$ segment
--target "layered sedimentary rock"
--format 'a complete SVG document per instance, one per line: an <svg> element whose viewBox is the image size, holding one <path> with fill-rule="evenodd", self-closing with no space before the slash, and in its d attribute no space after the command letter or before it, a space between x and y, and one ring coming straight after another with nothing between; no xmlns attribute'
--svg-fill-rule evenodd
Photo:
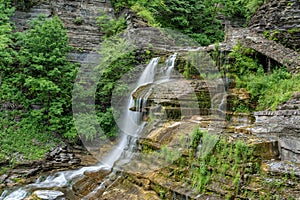
<svg viewBox="0 0 300 200"><path fill-rule="evenodd" d="M105 0L87 0L82 1L80 0L76 1L68 0L57 0L53 1L39 1L32 7L25 10L17 10L11 20L16 24L17 29L20 31L26 30L28 27L28 22L33 19L41 15L49 18L55 15L58 15L67 30L69 38L70 44L74 48L69 58L72 61L83 63L97 63L99 57L97 53L99 49L99 43L101 42L101 38L103 34L97 25L97 17L100 16L103 11L113 16L113 11L111 7L109 2Z"/></svg>
<svg viewBox="0 0 300 200"><path fill-rule="evenodd" d="M254 113L256 120L256 127L253 131L258 132L261 134L269 134L278 137L279 144L281 153L281 159L286 161L290 161L300 163L300 102L300 93L295 93L291 99L285 103L279 105L276 111L262 111Z"/></svg>
<svg viewBox="0 0 300 200"><path fill-rule="evenodd" d="M261 7L252 18L249 25L249 28L258 32L261 33L265 31L270 31L276 41L278 41L288 47L295 49L300 49L300 2L297 0L273 0L275 1L270 1Z"/></svg>

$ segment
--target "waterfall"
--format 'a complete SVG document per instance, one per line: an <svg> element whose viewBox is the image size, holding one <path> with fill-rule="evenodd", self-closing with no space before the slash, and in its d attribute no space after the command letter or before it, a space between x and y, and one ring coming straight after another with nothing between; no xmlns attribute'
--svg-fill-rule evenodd
<svg viewBox="0 0 300 200"><path fill-rule="evenodd" d="M166 79L168 79L168 81L171 77L171 73L174 68L175 64L176 56L177 58L177 53L176 53L172 55L167 59L166 64Z"/></svg>
<svg viewBox="0 0 300 200"><path fill-rule="evenodd" d="M153 58L144 70L135 86L135 89L131 93L128 98L124 113L121 117L121 121L119 127L122 131L122 140L121 138L122 147L118 149L123 149L119 153L116 160L116 156L109 156L117 161L121 156L122 162L122 164L129 162L133 155L134 149L136 145L137 138L144 128L145 122L142 122L143 113L142 112L146 105L147 99L150 93L146 96L141 97L137 99L135 104L134 101L132 94L140 87L147 84L153 83L155 77L156 71L160 57L156 57L158 58ZM135 107L135 112L129 110L131 107Z"/></svg>
<svg viewBox="0 0 300 200"><path fill-rule="evenodd" d="M140 87L144 85L152 83L154 80L157 65L158 65L159 58L153 58L147 66L141 75L134 88L134 89L129 96L127 100L127 106L125 106L125 110L123 115L121 115L121 119L119 126L120 130L122 130L122 133L127 135L136 136L143 125L140 120L142 114L139 112L134 112L130 111L130 108L135 106L134 100L132 96L133 91L134 92ZM136 107L136 109L141 110L143 109L143 105L145 105L145 103L143 103L144 99L140 100L137 100Z"/></svg>
<svg viewBox="0 0 300 200"><path fill-rule="evenodd" d="M52 187L57 188L64 187L68 186L73 179L84 174L84 172L92 171L96 171L102 169L111 169L116 161L122 155L122 159L129 162L134 150L138 135L142 130L146 122L141 122L141 117L142 113L130 111L129 109L134 106L134 102L132 94L135 90L141 86L146 84L153 83L155 76L156 72L156 68L159 62L159 58L153 58L144 70L135 86L135 88L129 96L127 102L127 106L125 106L124 114L119 128L123 131L121 131L119 141L115 147L101 162L94 166L86 167L81 168L77 170L71 170L60 172L54 174L49 176L43 181L39 178L35 183L27 185L14 191L9 194L7 190L4 191L0 197L0 200L19 200L23 199L27 196L30 191L34 191L34 189L50 188ZM138 105L140 110L143 110L147 99L150 93L142 97L139 101ZM170 67L175 67L171 65Z"/></svg>
<svg viewBox="0 0 300 200"><path fill-rule="evenodd" d="M138 87L145 84L150 83L151 83L155 80L154 79L156 71L156 68L158 64L160 58L158 56L157 58L153 58L147 66L141 75L137 83L136 87Z"/></svg>

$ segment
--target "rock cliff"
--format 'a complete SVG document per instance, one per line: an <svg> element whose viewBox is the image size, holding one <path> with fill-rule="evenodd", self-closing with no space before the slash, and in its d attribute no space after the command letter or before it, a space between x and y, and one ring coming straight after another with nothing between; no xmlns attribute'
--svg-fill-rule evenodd
<svg viewBox="0 0 300 200"><path fill-rule="evenodd" d="M96 62L97 59L88 59L92 56L93 58L98 57L96 52L99 48L99 44L101 40L102 34L97 25L97 17L101 15L101 11L104 11L109 14L113 15L113 11L110 5L109 1L103 0L84 0L80 1L64 0L55 0L53 1L39 1L33 6L24 11L24 10L17 9L14 16L13 15L12 20L16 25L16 26L19 31L26 30L28 27L28 21L39 16L39 15L43 15L46 17L51 17L54 15L58 15L63 22L67 30L69 38L70 45L74 47L73 51L70 55L70 60L82 63L90 62Z"/></svg>
<svg viewBox="0 0 300 200"><path fill-rule="evenodd" d="M221 132L234 141L241 138L257 146L261 159L267 159L266 167L271 176L260 181L268 181L277 184L276 180L283 181L279 178L285 174L292 176L292 170L295 174L295 181L284 183L292 194L298 198L300 170L298 163L300 163L300 143L299 138L300 122L300 95L296 93L291 100L279 106L277 111L264 111L255 113L256 123L230 129L234 120L224 126L223 121L208 116L209 112L206 108L214 97L207 91L214 91L214 89L208 89L207 82L200 80L176 80L176 81L155 86L152 93L149 97L149 104L160 106L166 113L168 121L153 127L146 136L138 141L139 145L137 151L149 153L146 148L159 149L165 144L175 144L176 149L180 143L180 136L190 134L195 126L205 129L220 127L227 130ZM192 182L182 177L172 180L177 166L169 165L150 174L142 175L135 172L140 163L140 159L136 157L136 162L131 162L132 172L119 177L113 174L106 181L102 180L111 172L105 171L85 174L83 178L75 182L71 192L80 198L87 195L87 192L92 191L88 197L92 199L114 199L118 198L127 199L161 199L166 197L170 199L205 199L210 197L214 199L223 199L215 196L217 194L223 197L232 192L230 188L222 187L227 185L228 180L224 179L217 180L209 187L209 191L215 195L210 196L200 195L185 184ZM96 24L96 17L100 15L99 8L105 9L108 13L113 13L108 2L101 0L74 1L70 0L55 0L50 3L43 1L31 8L29 12L17 11L13 19L19 29L26 30L26 21L42 13L48 17L57 14L62 20L67 28L70 39L70 44L74 47L74 51L71 55L71 60L84 63L89 55L97 55L96 51L102 35ZM249 28L260 33L266 30L271 31L280 30L288 39L284 45L291 48L299 48L299 31L300 26L299 1L278 0L262 6L252 19ZM266 39L261 39L263 35L252 37L248 28L239 39L244 40L244 44L251 48L255 49L267 43L261 51L268 57L273 57L267 53L274 52L274 46L284 52L285 48L276 46L274 41L270 42ZM131 28L133 35L148 36L148 40L140 37L137 43L147 43L155 39L160 43L159 38L152 38L147 34L151 32L153 37L158 30L147 27L139 27L133 24ZM243 179L252 181L248 184L241 183L248 187L244 190L254 193L261 193L264 184L259 184L257 175L250 175L246 174ZM207 113L193 113L194 109L189 111L190 103L198 102L196 111L202 111ZM144 91L149 89L150 85L146 85L134 94L135 100ZM156 123L155 117L159 117L162 112L156 108L150 108L154 114L153 124ZM61 154L55 153L54 157L58 159L64 159ZM295 63L291 69L296 69L300 61L296 59ZM164 51L165 41L157 45ZM277 60L284 62L285 53ZM234 35L241 35L241 31L235 31ZM281 168L285 168L289 164L289 169L280 171ZM271 174L276 172L280 176L275 177ZM188 168L181 174L187 174ZM243 195L237 197L247 199ZM234 177L231 173L226 176ZM175 119L181 121L171 122ZM275 163L274 159L279 159ZM200 100L203 106L199 104ZM299 55L295 54L294 58Z"/></svg>
<svg viewBox="0 0 300 200"><path fill-rule="evenodd" d="M273 38L286 46L290 48L299 50L300 46L300 2L297 0L273 0L262 6L256 13L252 18L249 25L249 28L256 31L260 33L266 31L265 33L270 32Z"/></svg>

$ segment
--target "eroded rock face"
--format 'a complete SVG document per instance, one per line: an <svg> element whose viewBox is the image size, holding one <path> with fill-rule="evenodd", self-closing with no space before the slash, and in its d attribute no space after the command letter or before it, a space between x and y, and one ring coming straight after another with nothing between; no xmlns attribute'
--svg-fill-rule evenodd
<svg viewBox="0 0 300 200"><path fill-rule="evenodd" d="M96 52L99 48L99 44L101 41L102 33L97 25L97 17L100 16L103 10L113 16L113 10L111 7L109 2L105 0L90 0L86 1L76 0L78 1L66 0L63 1L59 0L52 1L37 1L34 6L25 10L17 10L11 20L16 24L17 29L20 31L26 30L28 27L28 21L38 17L39 15L43 15L48 18L50 18L55 15L58 15L67 30L69 38L70 45L74 47L73 52L69 56L69 60L78 62L83 63L93 63L98 61L99 56ZM95 57L97 59L90 59Z"/></svg>
<svg viewBox="0 0 300 200"><path fill-rule="evenodd" d="M149 91L150 91L150 95L148 97L146 101L148 102L146 108L143 112L147 113L148 115L150 111L155 116L167 119L180 119L180 117L190 117L194 115L207 115L211 113L211 109L217 110L221 106L223 97L224 87L222 80L218 84L218 81L213 82L201 80L196 80L176 79L168 82L150 84L143 86L139 88L133 93L133 97L135 100L146 95L143 95Z"/></svg>
<svg viewBox="0 0 300 200"><path fill-rule="evenodd" d="M249 25L250 29L254 30L261 33L265 31L276 31L275 37L282 43L288 47L295 49L300 49L300 2L297 0L273 0L262 6L256 13L252 18Z"/></svg>
<svg viewBox="0 0 300 200"><path fill-rule="evenodd" d="M300 97L299 93L295 93L291 99L285 103L279 105L276 111L262 111L254 113L256 120L256 127L252 130L259 134L266 134L276 136L278 139L281 155L281 159L285 161L289 161L297 163L300 163L300 102Z"/></svg>

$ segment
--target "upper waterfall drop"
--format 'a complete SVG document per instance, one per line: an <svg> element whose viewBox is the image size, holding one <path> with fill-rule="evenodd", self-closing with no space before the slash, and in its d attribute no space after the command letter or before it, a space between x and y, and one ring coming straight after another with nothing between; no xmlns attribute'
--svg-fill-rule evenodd
<svg viewBox="0 0 300 200"><path fill-rule="evenodd" d="M141 113L131 111L130 108L137 106L138 102L134 102L132 95L137 89L143 85L153 83L156 72L156 69L160 58L158 57L151 59L151 60L147 66L146 66L137 82L134 86L134 89L132 90L127 98L127 104L124 108L123 113L120 118L121 119L118 124L119 127L122 132L122 134L125 134L135 136L138 129L139 131L141 124ZM140 105L138 106L142 106L144 105ZM139 109L143 109L142 107Z"/></svg>
<svg viewBox="0 0 300 200"><path fill-rule="evenodd" d="M160 57L158 57L151 59L151 60L142 73L136 85L136 89L142 85L150 83L153 83L156 72L156 70L158 63L160 59Z"/></svg>
<svg viewBox="0 0 300 200"><path fill-rule="evenodd" d="M175 62L177 57L177 53L175 53L171 55L166 59L165 63L160 69L154 82L156 83L160 83L168 81L171 79L171 76L175 66Z"/></svg>
<svg viewBox="0 0 300 200"><path fill-rule="evenodd" d="M169 57L166 62L166 78L169 79L171 78L171 74L173 70L175 65L175 61L177 56L177 53L175 53Z"/></svg>

